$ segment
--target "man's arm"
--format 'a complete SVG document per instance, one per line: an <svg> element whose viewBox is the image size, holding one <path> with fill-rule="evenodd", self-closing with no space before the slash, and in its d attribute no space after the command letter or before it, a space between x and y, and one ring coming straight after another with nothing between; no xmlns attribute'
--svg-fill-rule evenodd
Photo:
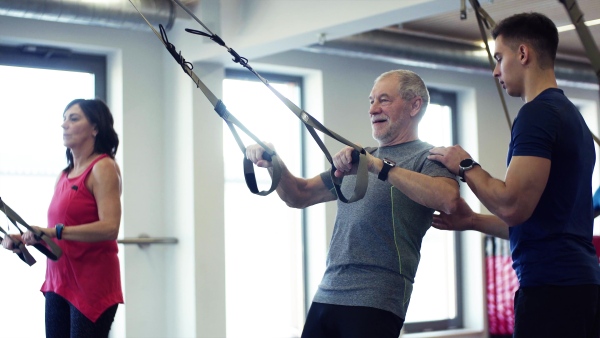
<svg viewBox="0 0 600 338"><path fill-rule="evenodd" d="M453 213L460 198L459 188L457 182L451 178L443 177L433 177L399 167L392 167L389 172L387 181L415 202L438 211L442 211L448 214ZM333 156L333 161L337 169L335 176L340 177L347 174L354 174L357 166L351 163L351 155L353 148L347 147ZM367 153L368 171L378 176L383 167L383 161Z"/></svg>
<svg viewBox="0 0 600 338"><path fill-rule="evenodd" d="M470 188L487 209L509 226L521 224L531 216L540 199L548 180L551 164L550 159L532 156L513 156L504 181L496 179L479 166L465 172L464 176ZM432 149L429 158L441 162L453 172L457 174L460 160L472 157L459 146L443 148L441 147Z"/></svg>
<svg viewBox="0 0 600 338"><path fill-rule="evenodd" d="M328 189L319 175L312 178L306 179L294 176L280 159L281 169L281 177L278 185L276 191L281 199L290 207L297 208L304 208L319 203L336 200L336 196ZM262 159L264 149L258 145L253 145L246 148L246 157L256 165L260 167L267 167L272 176L272 163ZM266 144L272 149L271 145Z"/></svg>
<svg viewBox="0 0 600 338"><path fill-rule="evenodd" d="M504 239L509 239L509 233L508 226L501 219L494 215L486 215L474 213L471 208L467 205L462 197L457 204L456 211L452 214L441 213L433 216L432 226L441 230L454 230L458 231L473 230Z"/></svg>
<svg viewBox="0 0 600 338"><path fill-rule="evenodd" d="M297 177L291 174L283 162L280 162L282 166L281 178L278 186L276 190L279 196L289 207L298 208L305 208L312 205L324 202L336 200L336 196L326 187L320 175L307 179ZM272 175L272 169L270 166L269 171Z"/></svg>
<svg viewBox="0 0 600 338"><path fill-rule="evenodd" d="M507 224L503 222L500 218L494 215L475 214L473 221L473 230L477 231L500 238L508 240L509 238L509 228Z"/></svg>
<svg viewBox="0 0 600 338"><path fill-rule="evenodd" d="M390 183L412 200L427 207L450 214L455 211L457 202L460 197L458 185L456 181L447 177L433 177L399 167L393 167L388 174L388 182ZM372 172L378 174L383 165L383 161L376 159L374 165L377 169ZM381 162L381 167L378 162Z"/></svg>
<svg viewBox="0 0 600 338"><path fill-rule="evenodd" d="M550 171L551 161L545 158L530 156L513 156L509 165L504 182L493 178L486 172L480 168L465 173L465 178L470 188L484 205L495 215L504 221L507 225L512 226L520 224L530 218L541 197L547 183Z"/></svg>

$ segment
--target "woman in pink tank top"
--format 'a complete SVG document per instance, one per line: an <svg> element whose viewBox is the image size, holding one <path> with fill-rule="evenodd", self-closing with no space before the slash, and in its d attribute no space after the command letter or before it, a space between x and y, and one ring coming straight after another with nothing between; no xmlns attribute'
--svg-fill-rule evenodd
<svg viewBox="0 0 600 338"><path fill-rule="evenodd" d="M114 159L119 143L118 137L113 127L114 121L109 108L100 100L77 99L69 103L64 111L63 140L66 147L67 166L59 175L48 211L48 228L39 228L61 247L64 255L56 261L48 260L45 281L41 289L46 299L45 312L46 337L107 337L119 303L123 304L117 243L121 216L121 177L120 170ZM29 245L39 243L30 231L22 235L22 240ZM12 249L12 241L5 239L1 244L8 249Z"/></svg>

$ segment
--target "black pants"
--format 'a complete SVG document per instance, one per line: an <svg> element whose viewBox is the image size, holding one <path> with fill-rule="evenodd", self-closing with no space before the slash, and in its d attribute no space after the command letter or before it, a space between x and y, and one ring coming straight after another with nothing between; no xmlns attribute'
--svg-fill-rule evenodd
<svg viewBox="0 0 600 338"><path fill-rule="evenodd" d="M45 292L45 312L46 338L107 338L119 304L117 304L107 309L98 319L95 323L90 320L86 317L70 303L62 297L52 292Z"/></svg>
<svg viewBox="0 0 600 338"><path fill-rule="evenodd" d="M580 285L578 286L557 286L523 287L518 290L515 296L515 323L514 338L600 338L600 285Z"/></svg>
<svg viewBox="0 0 600 338"><path fill-rule="evenodd" d="M388 311L369 307L333 305L313 302L309 310L302 334L302 338L350 338L354 337L359 338L398 338L404 322L403 319Z"/></svg>

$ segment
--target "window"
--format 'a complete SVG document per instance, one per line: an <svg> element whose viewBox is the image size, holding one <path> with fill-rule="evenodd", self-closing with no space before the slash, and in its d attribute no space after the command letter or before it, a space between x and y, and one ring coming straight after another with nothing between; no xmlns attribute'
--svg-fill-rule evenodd
<svg viewBox="0 0 600 338"><path fill-rule="evenodd" d="M58 174L66 166L65 149L62 140L62 113L66 104L75 98L104 97L105 59L100 57L74 54L64 50L60 53L52 53L53 48L29 47L0 47L0 122L0 197L31 225L46 226L48 208ZM11 323L3 328L4 336L21 336L24 327L31 336L44 336L44 299L39 290L44 280L46 257L30 246L30 251L38 263L30 267L5 249L0 252L3 268L11 272L11 278L0 278L0 289L7 290L4 301L12 305L0 307L0 316ZM18 232L0 212L0 227L11 233ZM35 318L43 320L30 320Z"/></svg>
<svg viewBox="0 0 600 338"><path fill-rule="evenodd" d="M421 250L421 259L417 272L406 320L405 332L417 332L462 327L460 292L459 236L457 232L447 231L440 231L431 227L423 239ZM419 138L424 141L436 146L450 146L456 143L456 94L430 89L431 102L419 126Z"/></svg>
<svg viewBox="0 0 600 338"><path fill-rule="evenodd" d="M299 337L304 321L304 286L302 250L302 211L288 207L279 198L275 192L265 197L254 195L249 191L244 180L242 161L244 157L225 123L224 124L225 207L226 307L227 333L228 337ZM229 111L253 133L263 141L272 142L288 168L295 173L301 173L302 126L298 118L262 83L251 72L227 70L222 99ZM278 76L273 74L262 74L274 88L300 107L302 82L300 78ZM255 168L259 190L270 188L271 180L265 169ZM240 133L246 146L256 142Z"/></svg>

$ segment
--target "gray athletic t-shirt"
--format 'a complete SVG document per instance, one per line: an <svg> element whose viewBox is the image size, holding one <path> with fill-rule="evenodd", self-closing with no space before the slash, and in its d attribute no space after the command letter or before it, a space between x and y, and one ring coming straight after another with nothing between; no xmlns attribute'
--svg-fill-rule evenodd
<svg viewBox="0 0 600 338"><path fill-rule="evenodd" d="M340 305L372 307L389 311L404 319L410 298L420 256L420 249L423 236L430 227L434 210L414 202L389 183L378 180L377 175L369 174L368 188L364 199L348 204L338 201L338 209L333 233L328 254L326 271L313 300L315 302ZM370 150L378 158L388 158L396 162L397 166L431 176L455 178L442 164L427 159L428 151L434 146L418 140L402 144ZM355 176L346 176L342 184L342 191L345 196L351 195L355 185ZM329 171L320 174L327 187L335 194Z"/></svg>

